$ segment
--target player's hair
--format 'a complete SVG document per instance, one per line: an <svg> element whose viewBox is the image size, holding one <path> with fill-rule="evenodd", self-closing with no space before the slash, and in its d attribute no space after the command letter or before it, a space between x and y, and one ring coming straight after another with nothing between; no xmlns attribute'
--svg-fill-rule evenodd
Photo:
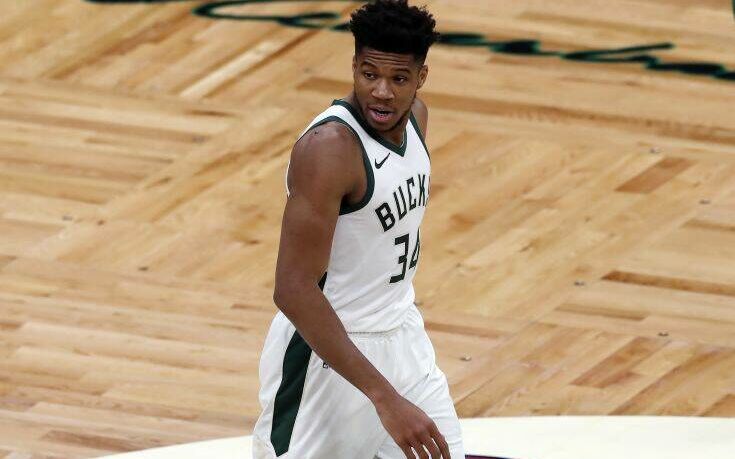
<svg viewBox="0 0 735 459"><path fill-rule="evenodd" d="M423 65L430 46L440 39L440 34L434 31L435 21L431 13L427 11L425 6L419 7L408 5L407 0L374 0L367 3L352 13L349 27L355 38L355 54L359 54L365 46L379 51L400 54L412 54L417 62Z"/></svg>

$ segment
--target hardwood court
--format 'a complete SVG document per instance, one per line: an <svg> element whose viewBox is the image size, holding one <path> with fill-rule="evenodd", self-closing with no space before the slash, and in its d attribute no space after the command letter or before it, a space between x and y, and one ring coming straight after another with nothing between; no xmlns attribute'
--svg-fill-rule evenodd
<svg viewBox="0 0 735 459"><path fill-rule="evenodd" d="M81 458L215 438L249 435L258 413L258 357L275 308L272 302L273 278L285 192L285 166L297 135L317 113L351 89L352 36L337 27L360 2L268 2L191 12L205 1L97 4L81 0L9 0L0 9L0 458ZM419 303L460 417L563 414L735 416L735 78L734 25L729 3L715 0L545 1L429 0L441 33L473 33L433 47L428 57L429 79L419 95L429 104L428 144L432 159L431 195L422 231L422 253L415 285ZM334 11L333 19L305 20L302 14ZM633 47L641 49L616 53L583 53ZM279 21L261 19L265 15L293 18Z"/></svg>

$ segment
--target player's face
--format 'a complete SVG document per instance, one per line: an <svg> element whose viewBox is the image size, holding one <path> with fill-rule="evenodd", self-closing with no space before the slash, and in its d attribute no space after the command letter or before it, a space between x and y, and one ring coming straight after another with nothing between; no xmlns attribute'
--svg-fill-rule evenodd
<svg viewBox="0 0 735 459"><path fill-rule="evenodd" d="M424 83L428 70L427 66L417 63L412 54L400 54L381 52L365 46L353 59L354 90L363 116L374 130L385 132L404 128L407 121L416 92Z"/></svg>

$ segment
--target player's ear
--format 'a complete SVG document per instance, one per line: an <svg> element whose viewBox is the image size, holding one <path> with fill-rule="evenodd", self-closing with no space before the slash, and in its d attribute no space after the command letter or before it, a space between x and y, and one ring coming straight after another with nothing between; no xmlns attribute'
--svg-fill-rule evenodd
<svg viewBox="0 0 735 459"><path fill-rule="evenodd" d="M419 72L418 79L418 84L417 89L421 88L425 82L428 75L428 67L429 66L423 65Z"/></svg>
<svg viewBox="0 0 735 459"><path fill-rule="evenodd" d="M357 55L353 55L352 62L352 68L353 74L355 73L357 65L356 56Z"/></svg>

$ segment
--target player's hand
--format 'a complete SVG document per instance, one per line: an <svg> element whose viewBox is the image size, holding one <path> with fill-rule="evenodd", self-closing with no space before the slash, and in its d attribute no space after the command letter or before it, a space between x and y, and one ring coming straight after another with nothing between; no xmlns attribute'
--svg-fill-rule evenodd
<svg viewBox="0 0 735 459"><path fill-rule="evenodd" d="M444 437L439 431L435 423L419 408L401 396L397 394L391 398L375 403L376 410L383 425L388 433L402 450L408 459L451 459L448 445ZM413 453L412 448L416 451L417 456Z"/></svg>

